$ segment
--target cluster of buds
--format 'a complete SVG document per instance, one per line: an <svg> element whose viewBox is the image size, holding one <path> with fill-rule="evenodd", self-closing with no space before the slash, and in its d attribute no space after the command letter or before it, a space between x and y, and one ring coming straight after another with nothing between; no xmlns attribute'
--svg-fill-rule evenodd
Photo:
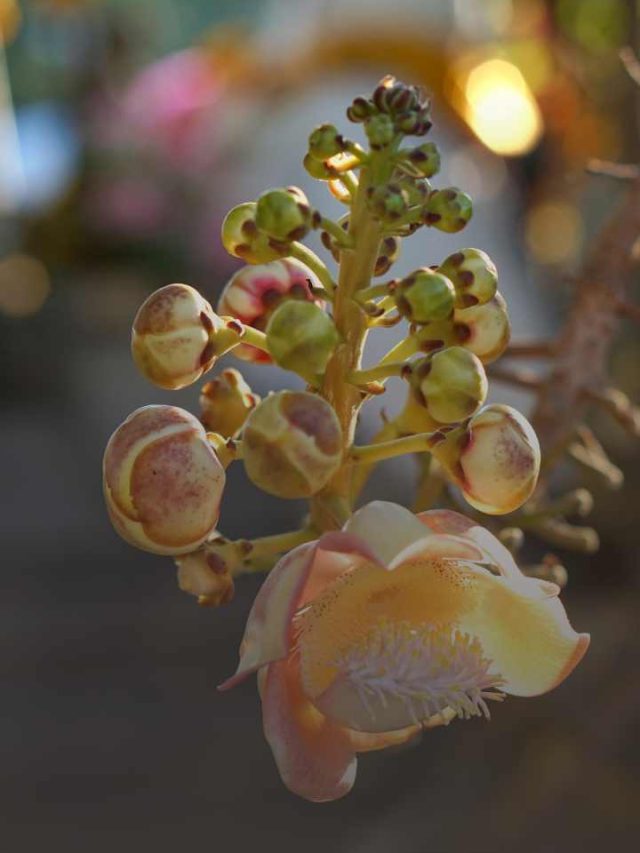
<svg viewBox="0 0 640 853"><path fill-rule="evenodd" d="M502 698L493 688L530 696L551 688L574 666L589 641L572 631L552 589L520 576L506 549L468 518L441 509L415 516L402 508L383 503L354 512L353 505L370 466L404 453L431 454L437 464L428 467L439 487L446 481L478 512L499 516L519 510L536 489L541 452L533 429L519 412L507 406L487 404L488 382L485 366L503 354L509 339L509 319L493 261L479 249L460 249L437 265L421 267L400 280L371 284L396 262L402 240L424 225L455 234L471 218L471 199L458 188L433 189L430 183L441 163L434 143L401 148L403 136L424 136L431 126L430 105L420 90L387 77L369 99L357 98L347 112L351 121L362 122L370 147L366 151L326 123L310 134L304 166L349 208L337 223L312 208L303 192L295 187L272 189L232 210L222 224L222 242L229 253L245 263L224 286L215 310L192 286L172 283L150 295L133 319L132 350L136 366L155 386L175 390L197 383L226 353L248 362L276 365L303 380L306 388L256 395L237 368L224 367L200 388L200 418L174 406L148 406L134 412L116 430L104 451L104 495L115 530L133 546L175 558L179 587L204 605L217 606L231 601L236 574L266 570L282 555L254 605L242 648L241 669L223 687L259 669L267 735L289 787L311 799L336 799L352 774L350 753L403 741L412 731L487 712L485 698ZM309 511L301 529L260 539L228 541L217 528L228 465L241 463L252 486L280 499L309 500ZM408 396L404 410L368 445L353 444L360 409L393 376L407 380ZM367 335L378 327L405 322L407 335L376 366L361 368ZM340 268L338 278L302 241L315 228ZM513 612L526 614L524 638L547 643L529 655L526 641L512 633ZM499 651L502 669L489 672ZM624 416L621 399L608 400ZM495 645L501 630L510 642Z"/></svg>

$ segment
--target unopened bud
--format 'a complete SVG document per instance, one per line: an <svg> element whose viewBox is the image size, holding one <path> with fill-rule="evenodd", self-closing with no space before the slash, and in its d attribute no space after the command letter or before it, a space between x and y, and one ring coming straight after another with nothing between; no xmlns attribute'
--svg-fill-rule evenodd
<svg viewBox="0 0 640 853"><path fill-rule="evenodd" d="M425 178L430 178L439 172L441 163L440 154L437 147L433 142L428 142L416 147L407 154L406 160L413 172Z"/></svg>
<svg viewBox="0 0 640 853"><path fill-rule="evenodd" d="M498 291L493 298L485 304L454 311L455 330L456 336L460 344L475 354L486 364L490 363L500 357L507 347L510 339L510 325L506 303Z"/></svg>
<svg viewBox="0 0 640 853"><path fill-rule="evenodd" d="M203 551L197 551L175 559L178 570L178 585L181 590L198 598L198 603L204 606L219 606L229 603L234 597L234 582L230 573L215 554L208 554Z"/></svg>
<svg viewBox="0 0 640 853"><path fill-rule="evenodd" d="M394 296L399 312L411 322L419 325L436 321L446 320L452 317L454 308L455 294L454 287L447 277L428 268L422 268L415 271L400 281L394 291Z"/></svg>
<svg viewBox="0 0 640 853"><path fill-rule="evenodd" d="M487 303L496 295L498 279L496 267L487 254L480 250L471 248L461 250L449 256L439 267L439 271L450 278L456 290L456 308L464 308Z"/></svg>
<svg viewBox="0 0 640 853"><path fill-rule="evenodd" d="M243 458L247 474L254 484L270 494L285 498L298 498L309 497L322 489L340 466L342 457L342 437L340 425L333 408L322 397L306 392L281 391L269 395L250 415L243 432Z"/></svg>
<svg viewBox="0 0 640 853"><path fill-rule="evenodd" d="M398 178L395 182L406 195L407 200L409 207L423 207L429 197L432 190L429 181L425 178L406 175Z"/></svg>
<svg viewBox="0 0 640 853"><path fill-rule="evenodd" d="M165 389L178 389L193 383L214 364L217 354L211 340L224 326L223 321L213 311L210 304L193 288L184 284L170 284L156 291L147 298L138 311L133 323L131 345L133 358L140 372L150 381Z"/></svg>
<svg viewBox="0 0 640 853"><path fill-rule="evenodd" d="M366 203L374 218L378 219L382 221L393 222L403 216L407 210L409 205L407 193L402 188L399 184L391 183L390 184L370 187L366 196Z"/></svg>
<svg viewBox="0 0 640 853"><path fill-rule="evenodd" d="M331 166L329 161L322 161L314 158L311 154L307 153L303 160L303 166L310 176L319 180L328 181L335 178L338 173L336 169Z"/></svg>
<svg viewBox="0 0 640 853"><path fill-rule="evenodd" d="M373 150L379 150L391 144L395 136L395 132L394 123L390 116L385 114L377 114L366 119L364 125L365 132L369 141L370 145Z"/></svg>
<svg viewBox="0 0 640 853"><path fill-rule="evenodd" d="M250 413L260 401L260 397L253 392L242 376L240 372L232 368L227 368L217 376L202 387L200 397L201 416L200 420L208 431L217 433L227 438L236 434L243 425Z"/></svg>
<svg viewBox="0 0 640 853"><path fill-rule="evenodd" d="M530 497L536 485L540 466L540 449L537 437L529 422L516 410L508 406L494 404L488 406L472 417L466 427L451 433L433 451L454 481L461 489L466 500L477 510L492 515L500 515L515 511Z"/></svg>
<svg viewBox="0 0 640 853"><path fill-rule="evenodd" d="M221 230L221 238L226 251L233 256L241 259L250 264L263 264L285 256L289 253L285 244L273 245L268 236L260 232L256 224L256 202L247 202L234 207L224 219Z"/></svg>
<svg viewBox="0 0 640 853"><path fill-rule="evenodd" d="M276 189L267 191L260 196L257 202L255 222L259 229L274 240L285 243L302 239L308 232L311 226L312 214L308 200L302 190L296 187L290 187L283 189Z"/></svg>
<svg viewBox="0 0 640 853"><path fill-rule="evenodd" d="M355 98L351 105L347 109L346 113L349 120L355 123L361 123L370 116L375 115L378 110L372 102L361 96Z"/></svg>
<svg viewBox="0 0 640 853"><path fill-rule="evenodd" d="M426 225L431 226L448 233L455 233L463 229L471 218L473 210L471 197L455 187L439 190L435 190L431 195L423 211L423 220Z"/></svg>
<svg viewBox="0 0 640 853"><path fill-rule="evenodd" d="M217 309L220 314L234 317L246 324L264 331L271 316L281 303L288 299L307 301L314 301L313 288L320 288L320 282L312 271L302 263L294 259L289 258L262 265L247 266L236 272L225 286L219 300ZM269 363L271 359L268 354L254 347L244 344L234 349L234 354L243 360Z"/></svg>
<svg viewBox="0 0 640 853"><path fill-rule="evenodd" d="M287 301L280 305L271 317L266 330L268 347L274 361L283 368L297 373L312 384L324 370L339 340L339 336L333 320L318 306L311 302Z"/></svg>
<svg viewBox="0 0 640 853"><path fill-rule="evenodd" d="M133 412L111 437L105 451L103 465L103 484L106 503L114 528L129 543L144 550L159 554L178 555L197 549L210 535L216 526L225 479L225 471L207 439L205 429L193 415L179 408L161 405L145 406Z"/></svg>
<svg viewBox="0 0 640 853"><path fill-rule="evenodd" d="M391 236L387 236L382 240L373 273L375 277L385 275L398 258L400 253L401 242L397 237Z"/></svg>
<svg viewBox="0 0 640 853"><path fill-rule="evenodd" d="M331 124L323 124L315 128L309 137L309 153L317 160L323 161L343 151L345 146L344 139L335 126Z"/></svg>
<svg viewBox="0 0 640 853"><path fill-rule="evenodd" d="M467 350L460 347L449 347L415 363L411 376L411 384L418 399L427 409L430 415L437 421L444 424L458 423L472 416L485 401L488 389L487 378L482 364L479 359Z"/></svg>

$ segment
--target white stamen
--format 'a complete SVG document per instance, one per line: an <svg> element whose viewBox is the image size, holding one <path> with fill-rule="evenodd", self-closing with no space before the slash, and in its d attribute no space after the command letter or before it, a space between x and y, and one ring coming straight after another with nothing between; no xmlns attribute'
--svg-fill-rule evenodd
<svg viewBox="0 0 640 853"><path fill-rule="evenodd" d="M375 720L374 704L379 703L384 709L391 698L399 699L404 702L413 721L417 723L449 707L459 716L466 719L474 716L491 716L485 699L502 700L503 694L492 690L504 682L500 676L488 673L492 662L485 658L478 640L450 625L435 626L431 625L414 626L406 622L396 623L384 621L371 630L363 640L343 653L333 662L343 676L353 684L363 705L371 717Z"/></svg>

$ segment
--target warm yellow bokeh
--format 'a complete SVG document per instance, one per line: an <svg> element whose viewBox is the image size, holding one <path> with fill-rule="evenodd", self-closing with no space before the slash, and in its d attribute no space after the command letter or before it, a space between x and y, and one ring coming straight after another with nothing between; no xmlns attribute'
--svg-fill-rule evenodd
<svg viewBox="0 0 640 853"><path fill-rule="evenodd" d="M479 64L469 73L464 87L466 102L464 107L465 117L474 132L485 145L497 154L508 156L522 155L532 149L540 137L543 127L541 115L536 101L520 71L512 64L502 59L492 59Z"/></svg>

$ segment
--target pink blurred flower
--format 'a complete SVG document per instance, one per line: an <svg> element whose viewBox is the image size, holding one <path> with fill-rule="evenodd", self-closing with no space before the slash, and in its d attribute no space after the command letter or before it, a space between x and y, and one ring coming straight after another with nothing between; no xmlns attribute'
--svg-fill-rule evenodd
<svg viewBox="0 0 640 853"><path fill-rule="evenodd" d="M551 690L567 677L586 652L590 636L573 631L559 598L557 585L524 576L504 547L490 533L458 513L436 510L416 516L400 506L376 501L355 513L342 531L323 535L319 540L299 546L280 560L261 588L248 619L236 674L220 687L227 690L256 670L263 707L264 730L283 780L292 792L312 801L331 801L348 793L355 780L358 752L378 749L408 740L423 729L449 723L455 717L489 716L488 700L502 699L504 694L530 697Z"/></svg>

